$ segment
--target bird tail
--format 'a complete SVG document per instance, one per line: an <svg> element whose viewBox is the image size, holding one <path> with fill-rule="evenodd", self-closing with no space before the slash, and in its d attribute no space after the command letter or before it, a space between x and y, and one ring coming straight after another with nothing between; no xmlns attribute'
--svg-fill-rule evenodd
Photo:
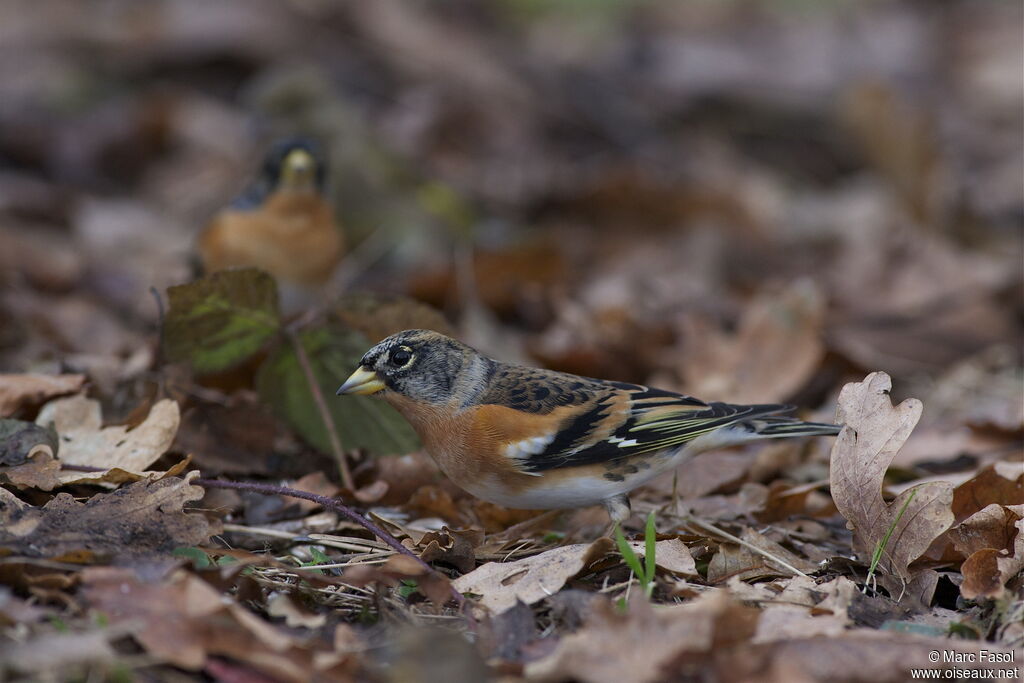
<svg viewBox="0 0 1024 683"><path fill-rule="evenodd" d="M687 444L686 450L692 454L764 439L815 436L835 436L841 431L841 426L827 423L805 422L784 414L795 410L793 406L777 404L748 405L710 404L717 412L732 413L732 419L725 418L719 428L707 431Z"/></svg>
<svg viewBox="0 0 1024 683"><path fill-rule="evenodd" d="M805 436L835 436L841 431L842 426L828 423L806 422L792 417L767 417L749 421L753 432L764 438L796 437Z"/></svg>

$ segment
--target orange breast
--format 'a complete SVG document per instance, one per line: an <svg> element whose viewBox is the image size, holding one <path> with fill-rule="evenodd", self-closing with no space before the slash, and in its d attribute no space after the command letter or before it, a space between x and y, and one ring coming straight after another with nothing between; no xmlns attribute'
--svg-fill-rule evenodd
<svg viewBox="0 0 1024 683"><path fill-rule="evenodd" d="M309 287L323 285L341 258L343 249L342 236L335 223L332 210L319 196L307 193L278 193L268 198L261 208L252 211L224 210L213 219L200 238L199 247L205 271L211 272L232 267L251 266L262 268L280 279Z"/></svg>

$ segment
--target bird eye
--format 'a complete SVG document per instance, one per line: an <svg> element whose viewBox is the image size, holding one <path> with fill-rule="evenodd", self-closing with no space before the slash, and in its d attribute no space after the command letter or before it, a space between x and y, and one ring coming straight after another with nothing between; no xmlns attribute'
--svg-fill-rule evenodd
<svg viewBox="0 0 1024 683"><path fill-rule="evenodd" d="M410 350L404 347L402 347L392 352L390 356L390 363L397 367L401 367L407 364L412 359L412 354Z"/></svg>

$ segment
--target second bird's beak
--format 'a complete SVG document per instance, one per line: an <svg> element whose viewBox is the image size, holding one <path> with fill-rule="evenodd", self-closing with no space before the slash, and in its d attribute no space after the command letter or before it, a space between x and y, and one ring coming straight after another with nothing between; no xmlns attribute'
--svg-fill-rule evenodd
<svg viewBox="0 0 1024 683"><path fill-rule="evenodd" d="M385 389L385 384L374 371L359 367L341 386L336 393L338 395L367 395L376 393Z"/></svg>

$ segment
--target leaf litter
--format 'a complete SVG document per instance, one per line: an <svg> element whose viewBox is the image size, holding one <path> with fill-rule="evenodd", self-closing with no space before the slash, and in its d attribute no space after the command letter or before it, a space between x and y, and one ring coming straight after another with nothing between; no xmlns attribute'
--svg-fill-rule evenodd
<svg viewBox="0 0 1024 683"><path fill-rule="evenodd" d="M20 67L0 73L6 105L0 115L0 615L0 677L16 680L616 680L907 680L910 667L930 667L929 652L1024 654L1024 485L1020 289L1019 7L954 3L940 16L907 1L857 8L857 25L875 37L871 51L835 9L610 3L587 8L508 1L476 12L456 3L434 12L393 0L368 6L267 4L256 12L234 0L211 10L148 16L146 46L137 42L137 16L74 5L27 4L4 22ZM845 423L839 439L768 443L703 456L638 491L617 553L602 510L515 511L478 501L444 480L402 420L375 400L332 397L370 342L406 327L433 327L476 341L489 353L582 374L651 384L716 400L794 403L805 419ZM283 313L273 274L249 270L196 275L195 235L255 171L269 140L256 131L295 131L318 138L331 162L325 180L350 250L319 308ZM216 487L210 476L335 496L392 536L393 545L321 502Z"/></svg>

